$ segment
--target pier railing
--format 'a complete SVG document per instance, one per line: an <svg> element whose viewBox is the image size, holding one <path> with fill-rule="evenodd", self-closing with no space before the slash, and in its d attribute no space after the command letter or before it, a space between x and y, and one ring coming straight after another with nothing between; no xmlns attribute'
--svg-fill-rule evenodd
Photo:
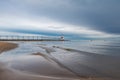
<svg viewBox="0 0 120 80"><path fill-rule="evenodd" d="M37 36L12 36L14 35L10 36L11 35L7 36L9 35L4 35L0 36L0 41L65 41L63 40L59 37L51 37Z"/></svg>

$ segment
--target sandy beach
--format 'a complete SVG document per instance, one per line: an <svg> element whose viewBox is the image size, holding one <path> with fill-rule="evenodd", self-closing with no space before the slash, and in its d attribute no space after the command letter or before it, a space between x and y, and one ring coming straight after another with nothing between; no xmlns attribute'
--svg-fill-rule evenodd
<svg viewBox="0 0 120 80"><path fill-rule="evenodd" d="M77 75L71 70L65 66L61 64L58 60L51 55L50 54L51 52L55 52L54 48L56 47L51 48L43 46L39 46L48 54L45 54L41 52L31 53L31 55L24 55L20 57L12 59L13 60L7 60L9 61L5 62L0 61L0 80L112 80L112 79L105 77L97 77L85 76L81 76ZM0 42L0 47L1 53L5 51L8 51L14 49L18 47L18 44L5 42ZM68 51L67 49L66 51Z"/></svg>
<svg viewBox="0 0 120 80"><path fill-rule="evenodd" d="M5 51L8 51L18 47L18 45L14 43L4 42L0 42L0 54Z"/></svg>

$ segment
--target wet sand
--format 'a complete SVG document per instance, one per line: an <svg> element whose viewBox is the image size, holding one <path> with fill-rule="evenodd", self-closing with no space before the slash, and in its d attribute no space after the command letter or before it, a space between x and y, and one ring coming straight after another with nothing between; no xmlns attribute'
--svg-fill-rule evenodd
<svg viewBox="0 0 120 80"><path fill-rule="evenodd" d="M79 80L79 78L77 76L70 72L60 67L55 63L51 61L50 63L46 57L45 59L45 56L41 54L39 57L34 55L39 55L36 53L33 54L29 56L30 55L27 55L17 58L12 59L14 60L10 60L6 62L1 62L0 60L0 80ZM4 42L0 42L0 49L1 53L7 51L14 49L18 47L18 45L14 43Z"/></svg>
<svg viewBox="0 0 120 80"><path fill-rule="evenodd" d="M10 61L9 64L4 63L0 62L0 80L111 80L113 79L105 78L96 78L92 77L94 78L90 77L78 77L74 74L65 69L60 67L56 64L54 62L50 62L45 59L41 56L33 56L29 55L31 56L24 56L22 59L22 57L18 59L15 61Z"/></svg>
<svg viewBox="0 0 120 80"><path fill-rule="evenodd" d="M49 54L45 54L41 52L33 53L30 54L32 55L26 55L18 57L15 58L6 62L1 62L0 60L0 80L112 80L112 79L100 77L96 77L84 76L84 77L76 75L76 74L66 67L60 63L55 58L50 55L51 52L55 52L55 50L51 48L47 47L41 47L47 51L45 52ZM17 47L18 47L18 45L14 43L2 42L0 42L0 47L1 52L6 51L12 50L13 49Z"/></svg>
<svg viewBox="0 0 120 80"><path fill-rule="evenodd" d="M30 56L25 56L26 59L23 59L19 58L18 60L14 61L10 61L9 64L10 65L12 66L9 66L4 63L0 63L0 65L3 65L1 66L0 67L0 80L78 80L80 79L76 79L74 75L74 78L72 73L68 73L70 72L63 69L59 68L59 66L52 64L48 62L44 59L42 57ZM67 77L65 76L69 76L72 78Z"/></svg>

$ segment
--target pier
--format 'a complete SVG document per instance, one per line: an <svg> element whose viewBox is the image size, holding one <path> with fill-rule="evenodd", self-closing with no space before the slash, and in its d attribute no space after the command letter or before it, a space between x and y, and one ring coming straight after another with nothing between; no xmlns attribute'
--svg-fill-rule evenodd
<svg viewBox="0 0 120 80"><path fill-rule="evenodd" d="M10 36L11 35L7 36L9 35L4 35L0 36L0 41L68 41L63 39L65 38L61 37L51 37L37 36L14 36L16 35L12 36L14 35Z"/></svg>

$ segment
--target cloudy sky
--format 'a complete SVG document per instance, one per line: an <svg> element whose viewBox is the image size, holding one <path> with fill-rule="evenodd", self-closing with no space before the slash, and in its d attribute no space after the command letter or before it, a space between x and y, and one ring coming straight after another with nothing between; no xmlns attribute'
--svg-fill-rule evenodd
<svg viewBox="0 0 120 80"><path fill-rule="evenodd" d="M115 37L119 37L120 35L120 0L0 0L0 33L1 35L16 34L23 34L38 35L57 36L64 35L64 36L73 38L102 38Z"/></svg>

